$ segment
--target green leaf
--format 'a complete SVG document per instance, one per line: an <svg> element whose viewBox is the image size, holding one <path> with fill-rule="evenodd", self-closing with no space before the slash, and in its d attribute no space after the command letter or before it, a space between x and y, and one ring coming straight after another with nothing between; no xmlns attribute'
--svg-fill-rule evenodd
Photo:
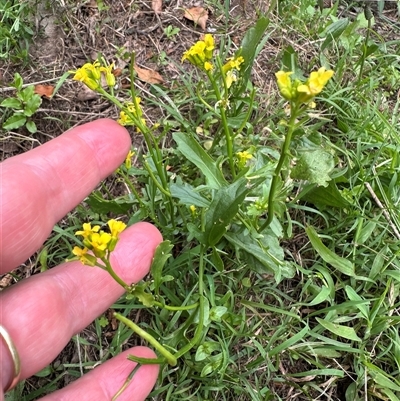
<svg viewBox="0 0 400 401"><path fill-rule="evenodd" d="M211 308L210 312L209 317L211 321L220 322L222 317L227 311L227 307L223 306L215 306Z"/></svg>
<svg viewBox="0 0 400 401"><path fill-rule="evenodd" d="M157 246L152 262L150 269L152 276L154 280L154 290L157 295L159 290L159 288L163 281L162 276L162 271L165 264L169 257L172 256L170 252L172 250L173 246L169 240L167 240L162 242Z"/></svg>
<svg viewBox="0 0 400 401"><path fill-rule="evenodd" d="M215 342L204 342L204 343L200 345L197 349L195 357L195 361L201 361L209 357L212 353L213 352L220 349L221 347L219 343Z"/></svg>
<svg viewBox="0 0 400 401"><path fill-rule="evenodd" d="M23 107L21 101L15 98L10 98L3 100L0 104L1 107L10 108L18 110L21 110Z"/></svg>
<svg viewBox="0 0 400 401"><path fill-rule="evenodd" d="M99 324L102 328L106 327L109 323L109 320L104 316L100 316L102 317L98 318L98 322Z"/></svg>
<svg viewBox="0 0 400 401"><path fill-rule="evenodd" d="M14 78L13 86L19 91L21 90L23 84L23 80L20 74L19 73L15 73Z"/></svg>
<svg viewBox="0 0 400 401"><path fill-rule="evenodd" d="M388 388L395 391L400 391L400 386L393 382L390 378L383 374L379 372L371 374L371 375L376 383L384 388Z"/></svg>
<svg viewBox="0 0 400 401"><path fill-rule="evenodd" d="M345 326L333 323L320 318L316 317L316 319L321 326L322 326L329 331L338 336L345 338L349 340L360 342L362 341L357 335L355 331L352 327Z"/></svg>
<svg viewBox="0 0 400 401"><path fill-rule="evenodd" d="M124 198L120 199L117 198L112 200L107 200L103 198L100 192L96 191L89 196L86 201L89 206L94 213L105 214L109 213L120 214L124 214L131 209L135 201L129 201Z"/></svg>
<svg viewBox="0 0 400 401"><path fill-rule="evenodd" d="M24 114L29 117L33 115L41 105L42 101L41 97L35 94L26 101Z"/></svg>
<svg viewBox="0 0 400 401"><path fill-rule="evenodd" d="M325 262L331 265L339 271L344 274L355 278L355 269L353 263L349 260L341 257L337 255L324 245L315 230L312 226L309 226L305 229L313 247Z"/></svg>
<svg viewBox="0 0 400 401"><path fill-rule="evenodd" d="M140 284L142 285L135 285L133 289L127 294L126 298L129 299L137 298L144 306L149 307L153 306L155 300L152 294L146 292L145 289L146 285Z"/></svg>
<svg viewBox="0 0 400 401"><path fill-rule="evenodd" d="M286 47L285 46L282 57L282 64L286 71L289 71L294 72L298 70L298 57L297 53L291 45L290 45Z"/></svg>
<svg viewBox="0 0 400 401"><path fill-rule="evenodd" d="M281 351L286 350L293 345L301 340L310 330L309 326L307 324L302 330L283 342L279 345L268 352L269 357L275 356L276 355L280 353Z"/></svg>
<svg viewBox="0 0 400 401"><path fill-rule="evenodd" d="M202 196L190 185L186 183L181 184L175 183L171 183L170 187L170 191L172 196L179 199L182 204L189 206L193 205L200 207L209 207L210 201Z"/></svg>
<svg viewBox="0 0 400 401"><path fill-rule="evenodd" d="M216 162L209 156L192 136L182 133L174 133L173 138L177 144L179 151L191 162L197 166L204 175L211 188L216 189L226 185L226 182Z"/></svg>
<svg viewBox="0 0 400 401"><path fill-rule="evenodd" d="M318 186L314 188L305 194L302 198L303 199L316 205L320 205L341 208L345 208L350 206L350 204L341 194L336 185L334 181L330 181L326 187Z"/></svg>
<svg viewBox="0 0 400 401"><path fill-rule="evenodd" d="M244 62L241 69L242 73L242 84L237 88L237 93L242 93L246 88L251 75L251 72L256 55L260 52L264 43L259 46L258 45L263 37L266 30L269 24L269 19L263 16L259 18L255 25L246 32L243 39L241 44L241 48L237 55L244 57Z"/></svg>
<svg viewBox="0 0 400 401"><path fill-rule="evenodd" d="M349 23L349 22L348 18L342 18L334 22L330 25L328 27L322 35L325 36L325 40L321 46L321 52L325 50L334 40L340 37L347 27Z"/></svg>
<svg viewBox="0 0 400 401"><path fill-rule="evenodd" d="M16 95L22 100L22 101L27 102L33 97L35 96L34 90L35 90L34 86L32 85L30 85L26 87ZM38 96L37 94L36 96Z"/></svg>
<svg viewBox="0 0 400 401"><path fill-rule="evenodd" d="M245 197L253 187L257 180L254 180L250 186L246 177L242 177L227 187L223 187L216 191L215 194L205 215L205 225L204 234L206 242L205 246L213 246L217 244L225 233L228 225L235 217Z"/></svg>
<svg viewBox="0 0 400 401"><path fill-rule="evenodd" d="M11 130L16 129L22 126L26 123L26 118L23 114L19 113L13 115L6 120L3 125L3 129L7 130Z"/></svg>
<svg viewBox="0 0 400 401"><path fill-rule="evenodd" d="M240 233L226 233L224 237L232 244L233 244L253 270L263 274L268 273L273 274L276 281L278 283L284 278L292 278L295 273L295 269L292 264L284 260L284 254L283 250L280 246L278 238L275 235L263 232L263 237L257 240L251 237L251 235L244 235Z"/></svg>
<svg viewBox="0 0 400 401"><path fill-rule="evenodd" d="M330 298L330 292L331 292L329 288L325 286L323 286L320 290L320 291L317 295L310 303L306 304L308 306L312 306L317 305L325 301Z"/></svg>
<svg viewBox="0 0 400 401"><path fill-rule="evenodd" d="M307 180L307 181L324 187L328 186L328 183L331 179L330 174L335 166L334 158L331 153L321 148L307 149L303 148L303 149L298 150L298 159L295 166L292 168L291 177L295 179Z"/></svg>
<svg viewBox="0 0 400 401"><path fill-rule="evenodd" d="M26 125L26 129L27 128L29 132L33 134L37 132L37 128L36 124L32 121L27 121Z"/></svg>

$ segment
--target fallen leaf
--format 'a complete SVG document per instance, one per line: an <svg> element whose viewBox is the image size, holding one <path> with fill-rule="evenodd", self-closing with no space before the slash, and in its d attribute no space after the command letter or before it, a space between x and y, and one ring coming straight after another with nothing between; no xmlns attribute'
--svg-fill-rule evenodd
<svg viewBox="0 0 400 401"><path fill-rule="evenodd" d="M206 23L208 19L208 10L207 10L202 7L194 7L189 9L185 9L185 12L184 17L189 20L193 21L194 23L198 25L204 30L206 29Z"/></svg>
<svg viewBox="0 0 400 401"><path fill-rule="evenodd" d="M54 86L49 85L45 85L38 84L34 86L36 87L35 88L34 92L39 95L42 96L44 96L50 99L52 96L54 89L55 89Z"/></svg>
<svg viewBox="0 0 400 401"><path fill-rule="evenodd" d="M162 10L162 0L152 0L152 6L151 6L153 11L156 13L160 13Z"/></svg>
<svg viewBox="0 0 400 401"><path fill-rule="evenodd" d="M138 67L135 63L134 67L135 71L136 72L139 79L145 82L152 84L160 84L164 82L164 80L160 74L156 71L149 69L145 69Z"/></svg>
<svg viewBox="0 0 400 401"><path fill-rule="evenodd" d="M116 77L118 77L122 75L122 73L123 69L119 68L115 68L112 72L112 74Z"/></svg>

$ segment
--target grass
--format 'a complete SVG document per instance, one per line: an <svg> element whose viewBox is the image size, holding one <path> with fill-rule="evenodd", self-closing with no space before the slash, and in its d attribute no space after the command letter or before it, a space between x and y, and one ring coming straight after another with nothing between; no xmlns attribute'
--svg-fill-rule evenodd
<svg viewBox="0 0 400 401"><path fill-rule="evenodd" d="M57 227L35 263L43 268L63 261L76 243L73 234L84 221L99 222L117 216L131 224L142 219L154 222L174 247L162 271L153 268L153 282L141 283L143 289L167 305L188 305L202 301L200 309L171 311L156 307L147 308L131 294L124 295L111 309L133 319L140 312L140 326L173 353L183 349L193 337L200 339L194 348L181 355L176 368L165 364L149 400L320 400L371 401L400 399L399 274L399 173L400 161L398 52L400 41L398 29L385 16L369 19L351 4L320 9L314 0L297 5L285 0L270 10L268 27L258 39L264 43L253 66L251 61L256 35L253 31L252 46L242 48L246 63L254 70L247 86L244 72L231 93L230 108L226 107L226 125L218 105L218 93L206 84L205 73L187 64L180 65L182 53L166 56L179 74L171 86L149 86L140 92L145 119L162 122L161 128L145 131L156 138L137 151L138 161L131 169L121 167L120 177L131 190L123 195L113 178L105 183ZM118 353L125 345L142 341L107 312L86 331L77 336L65 351L83 350L78 361L53 364L21 386L8 399L32 400L80 376L82 367L90 367ZM294 76L301 79L322 64L332 67L336 74L316 100L317 108L301 116L305 119L294 129L290 160L284 161L273 202L275 213L271 225L263 230L268 214L266 207L273 175L287 129L287 102L278 95L273 74L280 69L295 71ZM239 28L241 20L229 15L226 4L214 3L215 19L229 29L229 18ZM239 43L219 37L222 61L234 55ZM247 150L253 157L243 166L234 152ZM261 7L251 1L252 23L242 27L247 33ZM119 92L119 98L130 99L127 90ZM260 83L271 82L268 93ZM181 40L182 29L172 40ZM185 42L186 50L194 43ZM117 206L125 211L116 214ZM135 139L140 135L132 130Z"/></svg>

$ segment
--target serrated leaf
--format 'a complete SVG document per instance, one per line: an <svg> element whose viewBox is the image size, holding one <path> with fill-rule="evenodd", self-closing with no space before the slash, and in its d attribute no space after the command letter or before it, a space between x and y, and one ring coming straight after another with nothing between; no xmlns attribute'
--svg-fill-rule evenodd
<svg viewBox="0 0 400 401"><path fill-rule="evenodd" d="M3 125L3 129L7 130L11 130L16 129L22 126L26 123L26 117L22 114L18 113L13 115L6 120Z"/></svg>
<svg viewBox="0 0 400 401"><path fill-rule="evenodd" d="M349 340L360 342L362 341L357 335L355 331L352 327L345 326L333 323L320 318L316 317L316 319L321 326L322 326L329 331L338 336L345 338Z"/></svg>
<svg viewBox="0 0 400 401"><path fill-rule="evenodd" d="M37 110L40 106L42 102L42 100L40 96L35 94L36 95L34 95L26 101L25 110L25 115L28 116L28 117L33 115Z"/></svg>
<svg viewBox="0 0 400 401"><path fill-rule="evenodd" d="M313 149L302 149L298 151L298 159L295 166L292 168L291 175L292 178L297 179L306 180L311 183L314 183L320 186L327 187L328 183L331 179L330 174L335 167L334 156L329 152L320 148L315 148Z"/></svg>
<svg viewBox="0 0 400 401"><path fill-rule="evenodd" d="M86 201L89 206L94 213L105 214L109 213L120 214L124 214L132 208L134 201L130 201L125 199L118 199L118 198L111 200L107 200L103 198L100 192L96 191L89 196Z"/></svg>
<svg viewBox="0 0 400 401"><path fill-rule="evenodd" d="M23 107L21 101L15 98L10 98L3 100L0 104L1 107L10 108L18 110L21 110Z"/></svg>
<svg viewBox="0 0 400 401"><path fill-rule="evenodd" d="M18 91L21 90L23 83L23 81L21 75L19 73L15 73L14 78L13 86L15 86Z"/></svg>
<svg viewBox="0 0 400 401"><path fill-rule="evenodd" d="M172 250L173 246L170 241L167 240L160 243L157 247L155 251L154 255L150 269L152 276L154 280L154 290L157 295L159 291L159 288L163 281L162 272L164 265L171 255L170 251Z"/></svg>
<svg viewBox="0 0 400 401"><path fill-rule="evenodd" d="M321 240L315 230L312 226L309 226L305 229L313 247L325 262L331 265L339 271L344 274L355 278L355 269L353 263L349 260L341 257L337 255L323 244Z"/></svg>
<svg viewBox="0 0 400 401"><path fill-rule="evenodd" d="M204 175L208 183L213 189L217 189L227 184L221 172L216 163L191 136L183 133L174 133L173 138L177 145L179 151L191 162L197 166Z"/></svg>

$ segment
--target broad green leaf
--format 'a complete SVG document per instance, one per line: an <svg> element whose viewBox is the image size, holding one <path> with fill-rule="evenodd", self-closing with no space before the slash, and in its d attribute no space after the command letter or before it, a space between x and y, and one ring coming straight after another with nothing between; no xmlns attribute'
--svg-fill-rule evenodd
<svg viewBox="0 0 400 401"><path fill-rule="evenodd" d="M340 37L340 36L345 30L349 23L349 22L348 18L341 18L329 25L328 27L322 35L326 38L325 39L321 46L321 52L325 50L332 42L334 40Z"/></svg>
<svg viewBox="0 0 400 401"><path fill-rule="evenodd" d="M4 100L0 103L0 105L1 107L10 108L18 110L21 110L23 107L21 101L15 98L8 98Z"/></svg>
<svg viewBox="0 0 400 401"><path fill-rule="evenodd" d="M13 115L6 120L3 125L3 129L7 130L11 130L16 129L22 126L26 123L26 118L23 114L19 113Z"/></svg>
<svg viewBox="0 0 400 401"><path fill-rule="evenodd" d="M349 260L341 257L337 255L324 245L315 230L312 226L309 226L305 229L313 247L325 262L331 265L339 271L344 274L355 278L355 269L353 263Z"/></svg>
<svg viewBox="0 0 400 401"><path fill-rule="evenodd" d="M41 105L42 101L41 97L37 95L34 95L26 101L25 110L24 109L24 114L29 117L33 115Z"/></svg>
<svg viewBox="0 0 400 401"><path fill-rule="evenodd" d="M278 238L273 235L263 233L263 238L256 240L249 235L245 235L238 233L226 233L224 237L235 246L239 254L250 265L254 271L261 273L267 272L274 275L275 280L278 284L283 278L292 278L295 273L295 269L292 264L284 260L284 254L283 250L280 246Z"/></svg>
<svg viewBox="0 0 400 401"><path fill-rule="evenodd" d="M327 187L331 178L329 174L333 171L335 164L333 155L329 152L321 148L307 149L302 148L297 151L298 159L295 166L291 169L291 177L295 179L307 180L308 182L316 184L320 186Z"/></svg>
<svg viewBox="0 0 400 401"><path fill-rule="evenodd" d="M205 359L211 355L214 351L218 350L222 347L219 343L215 342L205 342L198 346L195 357L196 362L197 361L201 361Z"/></svg>
<svg viewBox="0 0 400 401"><path fill-rule="evenodd" d="M32 121L27 121L26 125L26 129L27 128L29 132L33 134L37 132L37 128L36 124Z"/></svg>
<svg viewBox="0 0 400 401"><path fill-rule="evenodd" d="M182 204L189 206L193 205L200 207L209 207L210 201L202 196L190 185L186 183L179 184L177 183L171 183L170 187L170 191L172 196L179 199Z"/></svg>
<svg viewBox="0 0 400 401"><path fill-rule="evenodd" d="M352 327L345 326L333 323L320 318L316 317L316 319L321 326L322 326L329 331L338 336L345 338L349 340L360 342L362 341L357 335L355 331Z"/></svg>
<svg viewBox="0 0 400 401"><path fill-rule="evenodd" d="M18 91L22 89L23 81L23 80L20 74L19 73L15 73L14 78L13 86L15 86Z"/></svg>
<svg viewBox="0 0 400 401"><path fill-rule="evenodd" d="M332 179L326 187L318 186L312 189L303 196L301 198L316 205L328 206L340 208L345 208L350 206L350 204L341 194L336 185Z"/></svg>
<svg viewBox="0 0 400 401"><path fill-rule="evenodd" d="M86 201L89 206L94 213L105 214L110 213L120 214L124 214L131 209L135 201L129 201L123 198L121 199L116 198L112 200L107 200L103 198L100 192L96 191L89 196Z"/></svg>
<svg viewBox="0 0 400 401"><path fill-rule="evenodd" d="M230 224L236 215L246 195L250 192L254 185L258 184L261 180L254 180L250 186L246 177L242 177L226 187L222 187L216 191L207 211L205 215L205 228L204 230L205 246L215 246L226 232L228 224Z"/></svg>
<svg viewBox="0 0 400 401"><path fill-rule="evenodd" d="M18 93L17 94L18 97L25 102L27 102L33 97L39 95L35 95L34 90L35 89L33 85L26 86L23 90ZM39 97L40 99L40 96Z"/></svg>
<svg viewBox="0 0 400 401"><path fill-rule="evenodd" d="M241 68L242 84L237 88L237 93L242 93L246 88L251 75L251 72L255 58L262 49L263 42L260 47L259 43L262 39L267 28L269 24L269 19L263 16L259 18L255 25L248 30L244 36L241 44L241 48L239 51L240 56L244 57L244 62Z"/></svg>
<svg viewBox="0 0 400 401"><path fill-rule="evenodd" d="M179 151L191 162L197 166L204 175L208 183L213 189L217 189L226 185L226 182L217 164L203 149L194 138L187 134L181 133L174 133L173 138L177 144Z"/></svg>
<svg viewBox="0 0 400 401"><path fill-rule="evenodd" d="M172 250L173 246L169 240L167 240L162 242L157 246L152 262L150 269L152 276L154 280L154 290L157 295L159 291L159 288L163 281L162 278L162 271L165 264L168 259L171 255L170 251Z"/></svg>
<svg viewBox="0 0 400 401"><path fill-rule="evenodd" d="M342 370L325 368L327 369L316 369L298 373L293 373L288 375L288 376L295 377L318 376L331 376L344 377L344 371Z"/></svg>

